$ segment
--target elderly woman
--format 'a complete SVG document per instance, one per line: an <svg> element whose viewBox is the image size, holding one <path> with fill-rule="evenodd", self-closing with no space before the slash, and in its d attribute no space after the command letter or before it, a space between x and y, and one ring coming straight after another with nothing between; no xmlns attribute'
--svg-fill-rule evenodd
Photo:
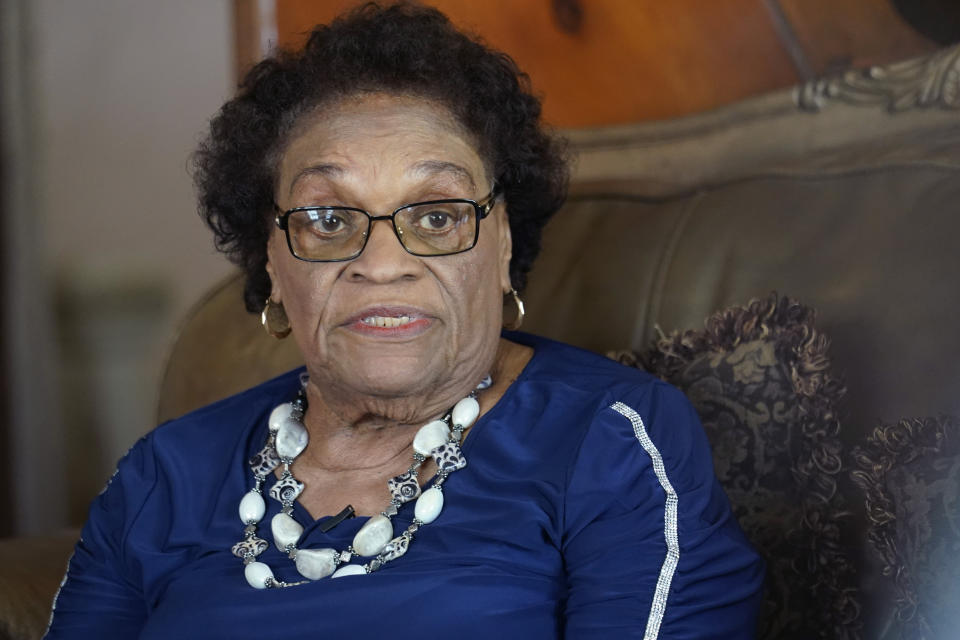
<svg viewBox="0 0 960 640"><path fill-rule="evenodd" d="M134 446L94 504L55 607L48 638L265 638L431 636L530 638L751 638L763 567L742 536L712 472L709 450L695 415L680 393L649 376L568 346L518 333L502 333L504 299L522 318L519 290L538 250L540 229L563 201L567 173L561 149L539 126L540 106L510 59L457 32L437 11L403 5L364 7L314 31L304 51L264 61L251 71L238 96L223 107L197 157L201 207L221 247L246 272L246 304L278 338L291 332L307 366L159 427Z"/></svg>

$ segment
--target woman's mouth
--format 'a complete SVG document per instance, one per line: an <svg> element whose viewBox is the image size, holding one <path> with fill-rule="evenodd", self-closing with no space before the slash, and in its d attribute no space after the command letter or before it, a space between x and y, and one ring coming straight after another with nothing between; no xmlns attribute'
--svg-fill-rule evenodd
<svg viewBox="0 0 960 640"><path fill-rule="evenodd" d="M433 319L422 312L408 308L369 308L355 315L347 322L347 326L353 331L372 336L399 338L412 337L425 331L433 324Z"/></svg>
<svg viewBox="0 0 960 640"><path fill-rule="evenodd" d="M408 316L391 317L387 316L369 316L363 318L360 320L363 324L374 327L385 328L393 328L408 324L415 319Z"/></svg>

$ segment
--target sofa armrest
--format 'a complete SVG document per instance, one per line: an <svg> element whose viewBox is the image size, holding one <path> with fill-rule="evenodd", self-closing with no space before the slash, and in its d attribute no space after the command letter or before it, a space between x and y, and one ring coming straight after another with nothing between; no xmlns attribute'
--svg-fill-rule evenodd
<svg viewBox="0 0 960 640"><path fill-rule="evenodd" d="M0 539L0 632L0 638L15 640L37 639L43 635L49 620L53 599L65 574L68 560L78 537L78 532L72 531L58 535L38 537L24 537Z"/></svg>

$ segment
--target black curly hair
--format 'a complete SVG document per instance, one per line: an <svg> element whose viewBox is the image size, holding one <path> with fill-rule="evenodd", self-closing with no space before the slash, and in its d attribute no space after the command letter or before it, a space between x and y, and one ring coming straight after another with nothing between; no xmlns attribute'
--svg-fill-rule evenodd
<svg viewBox="0 0 960 640"><path fill-rule="evenodd" d="M565 200L568 175L565 146L542 129L540 101L531 94L529 80L509 57L458 31L441 12L404 1L386 6L371 2L313 30L302 52L282 52L257 64L242 81L238 95L224 105L211 122L210 132L193 157L200 213L215 234L215 246L246 272L245 301L248 311L258 312L271 292L265 267L278 159L302 115L348 97L369 91L421 97L443 104L476 140L478 150L502 190L514 243L510 274L514 288L521 290L539 249L542 227Z"/></svg>

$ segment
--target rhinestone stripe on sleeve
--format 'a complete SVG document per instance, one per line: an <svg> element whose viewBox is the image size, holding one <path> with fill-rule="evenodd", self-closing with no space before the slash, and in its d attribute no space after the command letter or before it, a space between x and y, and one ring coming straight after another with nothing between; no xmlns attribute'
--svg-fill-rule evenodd
<svg viewBox="0 0 960 640"><path fill-rule="evenodd" d="M678 497L667 475L661 454L649 436L642 419L633 409L621 402L616 402L609 407L619 413L630 421L636 438L651 460L655 474L666 496L664 514L664 536L667 548L667 552L659 574L643 640L654 640L658 637L659 631L665 612L669 590L679 559L678 520Z"/></svg>

